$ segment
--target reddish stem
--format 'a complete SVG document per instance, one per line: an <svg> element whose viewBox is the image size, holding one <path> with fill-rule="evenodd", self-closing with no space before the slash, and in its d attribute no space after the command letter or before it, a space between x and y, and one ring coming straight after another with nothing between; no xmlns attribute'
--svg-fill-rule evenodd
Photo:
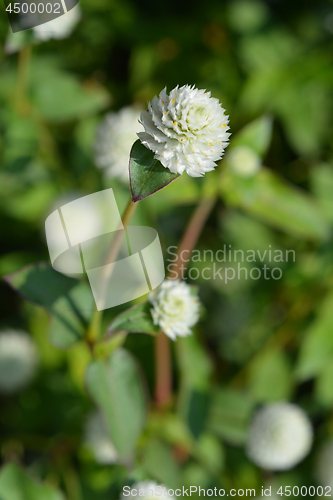
<svg viewBox="0 0 333 500"><path fill-rule="evenodd" d="M155 397L157 405L162 408L168 407L172 399L172 365L170 339L161 331L156 337L155 348L155 358L156 380ZM191 218L180 243L177 255L177 259L169 273L169 279L171 274L173 279L181 278L181 271L185 271L188 263L182 261L181 256L184 249L190 253L196 245L205 224L214 206L216 198L210 199L203 199L194 212Z"/></svg>

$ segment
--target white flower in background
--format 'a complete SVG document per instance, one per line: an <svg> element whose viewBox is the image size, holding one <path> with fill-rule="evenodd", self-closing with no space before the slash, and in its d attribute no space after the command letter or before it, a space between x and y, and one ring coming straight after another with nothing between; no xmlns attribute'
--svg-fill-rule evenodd
<svg viewBox="0 0 333 500"><path fill-rule="evenodd" d="M199 318L200 303L198 297L193 294L193 288L188 285L184 282L179 280L165 280L160 287L150 293L149 300L153 305L151 312L155 325L159 325L165 334L175 341L177 336L181 337L185 337L193 333L190 328L196 324Z"/></svg>
<svg viewBox="0 0 333 500"><path fill-rule="evenodd" d="M186 85L181 87L175 87L168 96L165 89L148 104L148 111L141 112L141 121L145 131L138 133L138 137L144 145L155 153L154 157L160 161L162 165L172 172L182 174L185 170L191 177L199 177L210 171L214 170L217 161L221 159L229 140L228 125L228 117L217 98L212 98L210 92Z"/></svg>
<svg viewBox="0 0 333 500"><path fill-rule="evenodd" d="M102 465L118 463L119 459L117 451L114 446L109 437L106 425L102 415L99 411L95 411L88 417L85 429L85 442L87 446L92 452L97 462Z"/></svg>
<svg viewBox="0 0 333 500"><path fill-rule="evenodd" d="M33 31L35 38L41 41L46 41L52 39L63 39L69 37L78 23L81 18L81 9L77 4L76 6L63 15L43 24L33 27Z"/></svg>
<svg viewBox="0 0 333 500"><path fill-rule="evenodd" d="M333 441L332 439L326 443L321 449L318 456L317 460L316 469L316 474L319 484L324 487L330 486L333 491Z"/></svg>
<svg viewBox="0 0 333 500"><path fill-rule="evenodd" d="M129 157L131 148L133 144L137 139L137 132L139 124L140 113L141 112L130 106L122 108L118 113L114 112L107 114L104 120L98 128L95 145L95 161L97 166L104 169L108 177L114 178L118 178L124 182L129 182Z"/></svg>
<svg viewBox="0 0 333 500"><path fill-rule="evenodd" d="M236 147L228 152L226 159L232 171L242 177L251 177L255 175L260 169L262 164L261 159L252 148L244 145Z"/></svg>
<svg viewBox="0 0 333 500"><path fill-rule="evenodd" d="M31 337L25 332L8 329L0 333L0 392L7 393L13 393L29 385L36 373L38 362L38 356L36 347Z"/></svg>
<svg viewBox="0 0 333 500"><path fill-rule="evenodd" d="M307 416L303 410L297 406L289 403L282 402L268 405L259 410L256 414L250 426L247 444L247 456L258 466L267 470L286 470L290 469L303 460L310 450L313 438L313 433L311 424Z"/></svg>
<svg viewBox="0 0 333 500"><path fill-rule="evenodd" d="M168 491L166 487L158 484L154 481L143 481L134 484L128 488L129 491L121 495L121 500L132 499L144 498L148 498L151 500L160 500L158 499L174 500L174 496L168 495ZM128 494L127 493L132 491L136 489L136 495Z"/></svg>

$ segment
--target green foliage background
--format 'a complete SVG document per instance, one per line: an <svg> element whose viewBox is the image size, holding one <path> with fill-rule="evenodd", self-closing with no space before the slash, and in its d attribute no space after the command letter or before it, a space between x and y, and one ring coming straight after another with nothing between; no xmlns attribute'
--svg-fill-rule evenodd
<svg viewBox="0 0 333 500"><path fill-rule="evenodd" d="M333 236L333 152L332 148L333 42L333 3L328 1L240 0L181 3L125 0L80 0L84 17L70 38L33 45L30 64L26 68L24 53L8 55L0 48L0 221L1 241L0 274L4 276L36 262L49 260L43 224L53 202L70 191L82 195L113 186L120 209L126 205L130 189L114 181L105 181L94 164L92 150L96 128L105 112L133 103L144 105L164 87L188 84L207 89L222 102L229 115L232 135L230 150L240 144L250 145L261 157L265 166L256 177L247 180L233 173L226 158L214 172L197 181L185 175L160 192L142 201L132 222L157 228L165 251L171 245L177 245L194 208L204 195L218 200L200 238L198 249L218 251L225 245L244 250L295 249L296 261L278 263L284 274L280 280L210 280L192 280L198 287L205 312L192 337L174 343L175 410L162 414L154 410L153 336L129 333L122 350L113 352L106 368L102 361L94 361L85 376L91 358L83 340L67 349L58 349L62 326L54 326L49 340L51 313L22 299L7 283L1 281L1 327L23 328L34 337L41 355L40 371L33 385L13 397L1 395L0 430L1 460L20 463L30 476L46 480L49 486L34 485L12 465L0 472L0 499L59 500L62 493L70 500L102 500L118 498L122 486L138 479L154 479L171 487L186 485L256 488L275 479L278 485L316 485L315 466L317 449L333 435ZM307 459L290 472L276 474L274 478L250 463L243 452L250 416L259 404L288 399L305 408L315 427L314 448ZM83 441L85 420L95 404L102 406L107 414L109 429L131 467L98 465ZM113 402L99 392L101 381L116 383ZM0 36L4 45L9 27L4 9L1 5ZM123 308L107 311L103 324L104 332L114 315ZM113 409L119 406L125 413L120 430ZM40 290L49 285L47 279L40 279ZM20 485L22 497L12 494Z"/></svg>

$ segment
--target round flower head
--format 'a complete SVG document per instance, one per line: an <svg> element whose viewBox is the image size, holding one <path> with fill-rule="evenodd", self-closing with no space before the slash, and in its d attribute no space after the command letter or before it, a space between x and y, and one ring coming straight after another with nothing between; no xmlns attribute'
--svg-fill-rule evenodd
<svg viewBox="0 0 333 500"><path fill-rule="evenodd" d="M236 147L228 152L226 159L232 170L232 171L242 177L252 177L260 170L261 166L261 159L252 148L244 145Z"/></svg>
<svg viewBox="0 0 333 500"><path fill-rule="evenodd" d="M76 6L63 15L56 18L43 24L33 27L33 32L36 39L42 41L46 41L52 39L62 39L66 38L70 36L81 17L81 9L77 4Z"/></svg>
<svg viewBox="0 0 333 500"><path fill-rule="evenodd" d="M122 493L121 500L132 499L130 500L141 498L148 498L151 500L158 500L162 499L169 500L174 500L174 496L170 496L166 487L158 484L154 481L143 481L133 484L130 488L130 495ZM133 490L133 496L132 492Z"/></svg>
<svg viewBox="0 0 333 500"><path fill-rule="evenodd" d="M217 161L221 159L229 140L228 125L228 117L217 98L212 98L210 92L186 85L178 89L178 85L168 96L165 88L158 97L156 95L148 106L148 111L141 112L141 122L146 132L138 132L138 137L144 145L155 153L155 158L160 161L162 165L174 173L182 174L185 170L191 177L199 177L214 169Z"/></svg>
<svg viewBox="0 0 333 500"><path fill-rule="evenodd" d="M36 372L38 361L37 350L30 336L24 332L12 330L7 330L0 333L0 391L4 393L13 393L27 386L33 378Z"/></svg>
<svg viewBox="0 0 333 500"><path fill-rule="evenodd" d="M303 460L310 450L312 443L313 433L311 424L307 416L302 409L295 405L288 403L281 402L268 405L259 410L256 414L250 426L247 444L247 455L256 465L267 470L289 470Z"/></svg>
<svg viewBox="0 0 333 500"><path fill-rule="evenodd" d="M90 448L94 455L97 462L102 465L113 464L119 461L118 454L114 446L109 437L105 422L102 414L98 411L94 412L88 417L85 430L85 442L88 448Z"/></svg>
<svg viewBox="0 0 333 500"><path fill-rule="evenodd" d="M150 294L149 299L153 306L151 312L155 325L159 325L165 334L175 341L177 336L182 337L186 337L192 333L190 328L196 324L199 318L200 303L198 297L193 294L193 288L179 280L165 280L159 288Z"/></svg>
<svg viewBox="0 0 333 500"><path fill-rule="evenodd" d="M121 109L119 112L115 113L114 112L107 114L104 120L98 128L95 144L95 162L98 167L104 168L107 176L113 178L118 178L124 182L129 182L129 167L128 169L130 151L133 144L137 138L136 134L138 129L138 124L140 116L140 112L134 108L129 106Z"/></svg>
<svg viewBox="0 0 333 500"><path fill-rule="evenodd" d="M317 460L316 469L316 474L319 484L324 487L329 486L333 489L333 441L332 439L326 443L321 449L318 456Z"/></svg>

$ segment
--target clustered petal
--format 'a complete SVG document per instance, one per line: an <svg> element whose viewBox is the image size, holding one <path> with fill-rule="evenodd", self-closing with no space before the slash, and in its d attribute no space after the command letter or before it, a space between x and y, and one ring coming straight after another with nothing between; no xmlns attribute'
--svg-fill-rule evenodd
<svg viewBox="0 0 333 500"><path fill-rule="evenodd" d="M312 444L313 436L313 432L311 424L307 416L303 410L297 406L293 404L281 402L268 405L260 409L256 414L250 426L247 444L247 454L252 461L258 466L268 470L286 470L290 469L299 463L309 452Z"/></svg>
<svg viewBox="0 0 333 500"><path fill-rule="evenodd" d="M113 178L117 178L124 182L129 182L129 170L128 166L130 150L137 137L137 133L140 115L140 111L130 106L122 108L119 112L112 112L107 115L99 127L97 132L94 150L95 150L95 161L97 166L104 169L107 177Z"/></svg>
<svg viewBox="0 0 333 500"><path fill-rule="evenodd" d="M200 303L198 297L193 294L193 288L188 285L184 282L179 280L165 280L159 288L150 294L149 299L153 306L151 312L155 325L159 325L165 334L175 341L177 336L181 337L185 337L192 334L191 328L196 324L199 318Z"/></svg>
<svg viewBox="0 0 333 500"><path fill-rule="evenodd" d="M201 177L207 172L214 170L217 161L221 159L229 140L228 125L228 117L217 98L212 98L210 92L186 85L174 88L168 95L165 89L148 104L148 111L141 112L141 122L145 130L137 134L143 144L155 153L155 158L160 161L162 165L174 173L182 174L185 170L191 177Z"/></svg>

